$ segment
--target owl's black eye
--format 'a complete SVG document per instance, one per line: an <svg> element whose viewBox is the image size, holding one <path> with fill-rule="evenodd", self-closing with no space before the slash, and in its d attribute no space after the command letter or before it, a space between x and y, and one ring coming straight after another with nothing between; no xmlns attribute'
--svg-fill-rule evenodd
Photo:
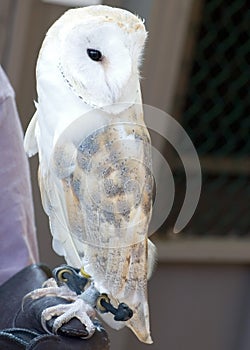
<svg viewBox="0 0 250 350"><path fill-rule="evenodd" d="M101 61L103 57L101 52L99 50L93 49L87 49L87 53L90 58L94 61Z"/></svg>

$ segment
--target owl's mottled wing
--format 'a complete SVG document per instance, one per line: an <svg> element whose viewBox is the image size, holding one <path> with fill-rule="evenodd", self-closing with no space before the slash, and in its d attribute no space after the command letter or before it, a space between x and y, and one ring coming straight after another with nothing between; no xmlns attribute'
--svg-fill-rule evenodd
<svg viewBox="0 0 250 350"><path fill-rule="evenodd" d="M55 147L47 174L40 174L40 183L44 208L49 215L54 247L58 254L64 255L68 264L77 267L83 265L85 269L94 279L97 286L101 292L106 292L112 298L114 303L125 302L133 309L134 315L131 320L126 323L137 335L141 340L150 342L148 305L147 300L147 262L148 248L147 231L151 214L152 186L150 141L146 126L131 122L116 122L100 128L92 132L87 136L81 137L82 124L84 120L84 115L71 125L64 136L59 139ZM111 327L118 328L122 325L110 319ZM78 136L71 140L73 134Z"/></svg>

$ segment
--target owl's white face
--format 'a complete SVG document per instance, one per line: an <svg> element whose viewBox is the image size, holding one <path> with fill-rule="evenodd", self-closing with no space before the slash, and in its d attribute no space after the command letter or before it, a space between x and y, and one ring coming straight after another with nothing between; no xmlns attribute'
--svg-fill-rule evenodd
<svg viewBox="0 0 250 350"><path fill-rule="evenodd" d="M61 39L60 56L60 69L65 79L77 95L82 98L85 102L99 106L103 106L125 101L128 102L129 96L135 96L138 86L137 82L139 77L138 69L140 64L140 59L146 36L144 26L139 30L133 30L121 28L117 23L107 21L102 23L94 19L86 23L83 21L73 26L63 28L59 34Z"/></svg>

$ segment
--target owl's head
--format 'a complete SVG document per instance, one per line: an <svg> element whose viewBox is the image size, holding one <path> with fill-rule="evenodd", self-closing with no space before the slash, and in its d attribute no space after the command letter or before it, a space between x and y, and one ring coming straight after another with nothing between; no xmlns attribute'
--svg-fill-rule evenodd
<svg viewBox="0 0 250 350"><path fill-rule="evenodd" d="M58 59L58 67L66 82L75 93L86 102L99 107L121 102L135 102L130 100L134 98L138 87L139 69L143 48L147 34L143 22L136 16L125 10L99 5L101 6L91 6L67 11L51 28L48 33L47 37L53 37L54 42L57 42L53 49L57 51Z"/></svg>

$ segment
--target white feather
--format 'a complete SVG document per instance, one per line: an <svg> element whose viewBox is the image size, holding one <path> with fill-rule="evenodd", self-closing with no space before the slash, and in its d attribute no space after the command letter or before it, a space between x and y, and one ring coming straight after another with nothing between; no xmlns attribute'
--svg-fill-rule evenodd
<svg viewBox="0 0 250 350"><path fill-rule="evenodd" d="M36 112L30 122L26 131L24 141L24 147L25 151L29 157L31 157L37 153L38 151L37 143L35 135L36 134L37 116L37 112Z"/></svg>

